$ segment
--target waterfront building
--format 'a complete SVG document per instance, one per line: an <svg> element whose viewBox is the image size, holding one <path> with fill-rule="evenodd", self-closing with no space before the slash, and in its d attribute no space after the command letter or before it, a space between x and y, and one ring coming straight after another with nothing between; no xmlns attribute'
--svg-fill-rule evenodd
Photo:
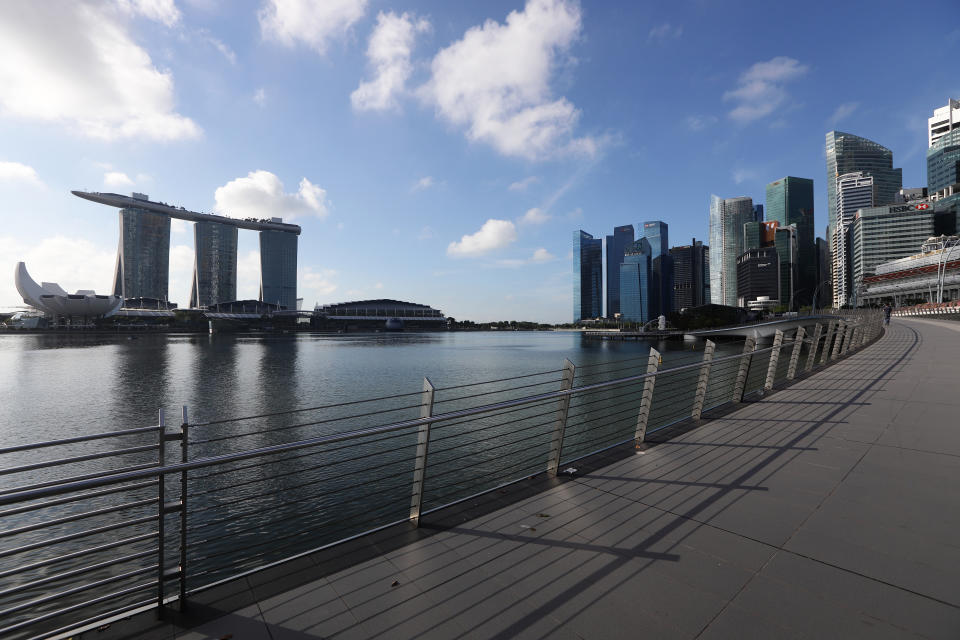
<svg viewBox="0 0 960 640"><path fill-rule="evenodd" d="M582 320L599 318L602 314L602 240L594 237L588 233L580 230L573 233L573 322L576 323Z"/></svg>
<svg viewBox="0 0 960 640"><path fill-rule="evenodd" d="M643 222L643 236L648 240L650 247L651 274L650 279L650 299L649 310L651 318L669 314L673 309L673 264L669 249L668 224L661 221Z"/></svg>
<svg viewBox="0 0 960 640"><path fill-rule="evenodd" d="M651 261L652 249L647 237L642 237L627 248L620 269L621 303L621 315L624 320L643 324L652 319L650 294L652 274Z"/></svg>
<svg viewBox="0 0 960 640"><path fill-rule="evenodd" d="M673 262L674 276L673 308L676 312L687 308L698 307L710 303L709 247L693 238L691 244L670 248L670 254Z"/></svg>
<svg viewBox="0 0 960 640"><path fill-rule="evenodd" d="M910 204L897 204L863 208L857 211L851 229L851 275L849 296L851 304L860 304L864 278L874 275L876 267L880 264L912 255L934 234L935 210L931 203L919 202Z"/></svg>
<svg viewBox="0 0 960 640"><path fill-rule="evenodd" d="M709 227L710 253L709 258L710 294L712 303L729 306L737 306L736 260L744 251L744 223L762 220L762 206L755 207L750 197L741 197L725 199L711 194Z"/></svg>
<svg viewBox="0 0 960 640"><path fill-rule="evenodd" d="M933 193L960 182L960 126L947 133L942 134L927 151L927 176L928 184L927 189L929 193Z"/></svg>
<svg viewBox="0 0 960 640"><path fill-rule="evenodd" d="M837 186L836 210L834 214L834 233L832 246L834 306L839 307L848 303L851 293L850 235L849 230L857 211L862 208L878 205L876 185L873 177L862 172L853 172L837 177Z"/></svg>
<svg viewBox="0 0 960 640"><path fill-rule="evenodd" d="M789 311L795 311L799 306L796 294L799 270L799 264L798 232L796 226L792 224L785 226L777 226L775 230L775 241L774 245L777 253L779 265L779 297L781 304L786 305Z"/></svg>
<svg viewBox="0 0 960 640"><path fill-rule="evenodd" d="M613 235L606 235L606 317L612 319L620 310L620 301L619 266L622 261L626 248L635 241L633 225L622 225L614 228Z"/></svg>
<svg viewBox="0 0 960 640"><path fill-rule="evenodd" d="M816 281L813 296L811 302L814 309L831 304L832 298L832 280L831 257L829 246L827 242L824 238L817 237L815 247L815 261L817 266Z"/></svg>
<svg viewBox="0 0 960 640"><path fill-rule="evenodd" d="M190 308L210 307L219 303L235 301L237 290L237 253L238 229L233 226L210 222L196 222L194 226L195 250L195 259L189 304Z"/></svg>
<svg viewBox="0 0 960 640"><path fill-rule="evenodd" d="M30 276L23 261L15 265L14 284L25 304L43 313L45 318L56 323L62 320L68 324L74 324L78 321L82 324L86 324L91 320L112 315L122 306L123 298L119 295L98 295L92 290L79 290L70 295L56 283L46 282L38 284Z"/></svg>
<svg viewBox="0 0 960 640"><path fill-rule="evenodd" d="M960 299L960 238L954 235L942 235L929 238L920 248L920 252L910 256L878 264L875 269L875 273L864 277L863 304L875 305L890 304L900 306L938 301L942 272L943 302Z"/></svg>
<svg viewBox="0 0 960 640"><path fill-rule="evenodd" d="M288 310L296 310L297 290L297 235L279 231L266 230L259 233L261 276L260 300L270 303L275 303Z"/></svg>
<svg viewBox="0 0 960 640"><path fill-rule="evenodd" d="M780 304L780 264L776 246L768 246L749 249L737 258L737 290L738 294L737 307L750 307L752 303L764 298L766 303Z"/></svg>
<svg viewBox="0 0 960 640"><path fill-rule="evenodd" d="M312 324L330 327L347 327L354 326L362 328L382 327L392 331L403 327L436 329L446 327L447 319L441 311L427 305L391 299L375 299L318 305L314 308Z"/></svg>
<svg viewBox="0 0 960 640"><path fill-rule="evenodd" d="M137 207L124 207L119 212L119 243L113 283L113 295L125 298L153 298L163 300L168 299L170 217ZM147 198L141 194L134 194L134 199Z"/></svg>
<svg viewBox="0 0 960 640"><path fill-rule="evenodd" d="M766 221L777 221L782 228L793 224L796 228L797 255L796 270L797 277L794 289L797 306L810 304L816 283L817 268L815 254L814 209L814 183L812 179L788 176L766 185Z"/></svg>
<svg viewBox="0 0 960 640"><path fill-rule="evenodd" d="M897 193L902 187L902 169L893 167L893 156L892 151L874 141L851 134L838 131L831 131L826 134L827 209L829 226L827 238L832 250L838 244L836 223L837 199L837 177L849 173L860 172L873 177L876 188L875 205L882 205L892 203ZM833 286L835 304L839 299L837 273L835 269ZM834 253L833 260L836 265L837 257Z"/></svg>
<svg viewBox="0 0 960 640"><path fill-rule="evenodd" d="M192 211L162 202L150 201L148 195L137 193L128 196L112 193L72 191L78 197L98 203L120 208L120 238L113 293L127 299L150 299L162 301L168 306L169 243L171 218L185 220L204 226L195 230L196 256L190 296L192 305L206 305L229 301L224 297L236 295L236 229L246 229L261 232L261 301L279 304L290 310L296 309L296 269L298 236L301 232L300 226L283 222L281 218L260 219L252 218L241 219Z"/></svg>
<svg viewBox="0 0 960 640"><path fill-rule="evenodd" d="M938 140L952 131L960 129L960 100L948 99L948 105L935 109L932 117L928 118L928 148L932 148Z"/></svg>

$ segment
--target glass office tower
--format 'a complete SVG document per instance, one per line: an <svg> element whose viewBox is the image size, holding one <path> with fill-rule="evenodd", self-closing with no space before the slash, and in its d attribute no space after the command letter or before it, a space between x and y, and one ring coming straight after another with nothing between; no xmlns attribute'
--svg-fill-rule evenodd
<svg viewBox="0 0 960 640"><path fill-rule="evenodd" d="M238 227L211 222L196 222L194 226L195 244L195 262L190 297L190 307L199 308L236 300L237 255Z"/></svg>
<svg viewBox="0 0 960 640"><path fill-rule="evenodd" d="M960 182L960 128L956 128L951 131L940 136L927 151L927 167L928 193L932 194L956 183Z"/></svg>
<svg viewBox="0 0 960 640"><path fill-rule="evenodd" d="M781 228L794 224L797 230L797 250L796 279L794 291L797 306L810 305L816 284L817 270L815 251L814 210L814 184L812 179L788 176L766 185L766 221L777 221Z"/></svg>
<svg viewBox="0 0 960 640"><path fill-rule="evenodd" d="M167 301L168 297L170 229L171 225L169 216L136 208L124 208L119 211L120 228L118 254L114 277L113 294L125 298L146 298Z"/></svg>
<svg viewBox="0 0 960 640"><path fill-rule="evenodd" d="M573 323L602 316L602 240L580 230L573 233Z"/></svg>
<svg viewBox="0 0 960 640"><path fill-rule="evenodd" d="M693 237L691 245L672 247L669 252L673 261L674 279L673 306L674 311L705 305L710 302L709 291L709 248Z"/></svg>
<svg viewBox="0 0 960 640"><path fill-rule="evenodd" d="M751 198L743 197L724 199L711 194L709 227L710 241L710 287L711 303L737 307L736 277L737 257L744 252L744 223L757 221L763 210L754 207Z"/></svg>
<svg viewBox="0 0 960 640"><path fill-rule="evenodd" d="M629 225L615 227L613 235L606 235L606 317L613 319L616 313L620 313L620 299L619 266L622 261L626 248L634 242L634 227Z"/></svg>
<svg viewBox="0 0 960 640"><path fill-rule="evenodd" d="M673 293L673 263L669 252L668 225L661 221L643 222L643 237L647 239L650 245L651 266L650 289L650 303L649 308L651 317L668 314L672 311Z"/></svg>
<svg viewBox="0 0 960 640"><path fill-rule="evenodd" d="M642 237L626 250L623 261L620 265L621 309L622 317L626 320L643 324L652 319L650 293L652 248L647 238Z"/></svg>
<svg viewBox="0 0 960 640"><path fill-rule="evenodd" d="M294 233L282 231L267 230L260 232L260 252L261 274L260 301L278 305L288 310L296 310L297 288L297 255L298 237Z"/></svg>

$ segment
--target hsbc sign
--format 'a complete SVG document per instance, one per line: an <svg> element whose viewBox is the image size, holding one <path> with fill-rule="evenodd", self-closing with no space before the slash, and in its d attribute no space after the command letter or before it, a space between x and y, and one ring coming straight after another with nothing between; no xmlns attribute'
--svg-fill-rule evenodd
<svg viewBox="0 0 960 640"><path fill-rule="evenodd" d="M892 213L898 213L912 211L925 211L930 209L932 205L925 203L920 203L913 205L901 205L893 207L890 207L889 212Z"/></svg>

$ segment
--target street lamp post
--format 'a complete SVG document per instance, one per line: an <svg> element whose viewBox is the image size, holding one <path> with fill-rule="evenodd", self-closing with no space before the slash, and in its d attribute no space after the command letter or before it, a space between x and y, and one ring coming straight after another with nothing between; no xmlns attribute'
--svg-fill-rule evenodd
<svg viewBox="0 0 960 640"><path fill-rule="evenodd" d="M938 304L943 302L943 291L945 284L945 278L949 257L952 253L960 244L960 238L954 238L952 245L948 245L949 240L945 240L938 263L938 269L937 275L938 277L937 300Z"/></svg>

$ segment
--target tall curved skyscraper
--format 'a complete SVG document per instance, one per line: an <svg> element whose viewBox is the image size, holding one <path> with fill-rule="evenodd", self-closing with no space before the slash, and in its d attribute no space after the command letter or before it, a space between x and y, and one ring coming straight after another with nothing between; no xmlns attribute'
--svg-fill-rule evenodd
<svg viewBox="0 0 960 640"><path fill-rule="evenodd" d="M712 303L737 307L737 295L736 258L745 251L744 232L744 223L758 221L758 209L754 209L751 197L740 197L724 199L711 194L709 227L710 249L710 294Z"/></svg>

